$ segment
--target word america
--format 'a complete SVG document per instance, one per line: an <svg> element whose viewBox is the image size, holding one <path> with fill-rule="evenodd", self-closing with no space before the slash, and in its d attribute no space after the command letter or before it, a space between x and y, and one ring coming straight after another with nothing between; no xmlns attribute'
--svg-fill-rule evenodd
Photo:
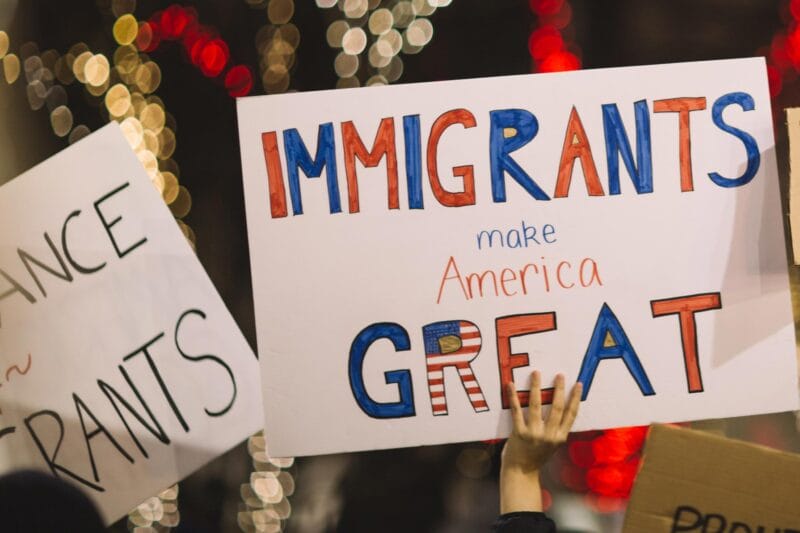
<svg viewBox="0 0 800 533"><path fill-rule="evenodd" d="M293 215L304 214L299 175L301 170L309 178L319 178L325 170L330 214L342 212L337 163L337 140L332 122L318 125L316 154L312 157L297 128L283 129L283 155L278 147L278 132L263 132L261 136L268 180L271 217L279 219L288 215L284 167L288 178L289 195ZM620 157L638 195L654 191L651 140L650 107L646 100L634 101L636 148L635 155L616 103L602 104L602 112L607 170L608 195L620 195ZM531 142L539 133L539 124L535 114L523 109L492 110L489 114L490 131L489 147L492 199L496 204L506 202L506 174L536 200L548 201L552 199L511 154ZM384 158L388 185L388 209L400 209L398 162L395 118L387 117L380 120L371 149L367 148L352 121L341 122L339 140L345 168L348 210L356 214L360 208L356 159L368 168L377 167ZM452 126L459 125L467 129L476 127L477 121L473 113L462 108L445 111L433 122L428 136L425 157L430 188L437 203L447 207L467 206L476 204L474 166L469 164L452 167L453 178L461 178L462 191L445 190L440 179L438 164L438 149L444 133ZM565 198L569 195L575 161L580 160L587 191L590 196L604 196L606 192L600 180L591 146L577 109L573 107L568 118L553 198ZM760 148L752 135L726 122L723 117L724 110L733 104L748 112L756 109L752 96L744 92L732 92L717 98L711 107L711 119L716 127L740 140L744 146L748 164L740 176L731 178L712 171L707 175L713 183L724 188L742 186L754 178L760 165ZM694 191L691 156L690 113L707 109L706 97L682 97L652 101L652 113L675 113L678 120L680 187L682 192ZM402 116L402 130L409 209L423 209L422 133L419 114Z"/></svg>

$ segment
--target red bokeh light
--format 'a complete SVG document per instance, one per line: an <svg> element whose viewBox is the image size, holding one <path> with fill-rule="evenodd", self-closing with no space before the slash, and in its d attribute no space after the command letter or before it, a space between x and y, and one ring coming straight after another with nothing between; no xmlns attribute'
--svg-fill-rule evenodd
<svg viewBox="0 0 800 533"><path fill-rule="evenodd" d="M577 492L585 492L587 489L585 470L576 465L565 462L561 467L559 471L559 480L568 488Z"/></svg>
<svg viewBox="0 0 800 533"><path fill-rule="evenodd" d="M561 30L567 27L571 23L573 12L571 5L566 2L561 9L561 10L556 13L551 15L541 16L541 25L550 25Z"/></svg>
<svg viewBox="0 0 800 533"><path fill-rule="evenodd" d="M587 485L591 491L599 495L604 496L618 498L628 498L639 466L639 459L635 458L625 462L609 465L593 467L588 470L586 476Z"/></svg>
<svg viewBox="0 0 800 533"><path fill-rule="evenodd" d="M588 468L595 464L595 458L593 450L592 442L588 440L577 440L569 443L568 448L569 457L575 465L581 468Z"/></svg>
<svg viewBox="0 0 800 533"><path fill-rule="evenodd" d="M606 434L592 441L592 450L597 464L601 465L605 465L617 463L623 461L629 457L631 453L624 441L617 436Z"/></svg>
<svg viewBox="0 0 800 533"><path fill-rule="evenodd" d="M253 85L253 77L249 68L243 65L236 65L229 70L225 77L225 87L231 97L240 97L245 96L250 93Z"/></svg>
<svg viewBox="0 0 800 533"><path fill-rule="evenodd" d="M189 24L181 36L181 42L186 52L190 54L195 43L200 39L204 37L209 37L212 35L210 29L204 27L195 21L195 22Z"/></svg>
<svg viewBox="0 0 800 533"><path fill-rule="evenodd" d="M787 47L788 45L786 36L782 34L778 34L773 37L769 51L769 61L781 70L787 70L793 65Z"/></svg>
<svg viewBox="0 0 800 533"><path fill-rule="evenodd" d="M786 37L786 52L792 64L795 69L800 69L800 29L795 29Z"/></svg>
<svg viewBox="0 0 800 533"><path fill-rule="evenodd" d="M151 52L158 48L161 39L160 34L156 26L150 22L147 21L140 23L139 28L135 42L137 49L143 52Z"/></svg>
<svg viewBox="0 0 800 533"><path fill-rule="evenodd" d="M569 438L568 453L572 464L560 470L560 476L563 483L573 490L579 491L589 489L590 493L612 499L624 499L628 497L639 465L641 452L648 429L647 425L639 427L618 428L597 432L574 434Z"/></svg>
<svg viewBox="0 0 800 533"><path fill-rule="evenodd" d="M196 66L200 67L201 55L206 44L212 39L212 35L202 28L199 28L198 30L191 33L184 41L184 45L191 62Z"/></svg>
<svg viewBox="0 0 800 533"><path fill-rule="evenodd" d="M564 51L560 51L551 54L544 58L538 65L538 72L556 72L577 70L581 68L581 64L579 58L570 52Z"/></svg>
<svg viewBox="0 0 800 533"><path fill-rule="evenodd" d="M203 74L208 77L216 77L224 70L229 58L229 52L227 44L218 38L209 41L203 46L199 56L199 66Z"/></svg>
<svg viewBox="0 0 800 533"><path fill-rule="evenodd" d="M567 0L529 0L529 6L532 12L536 14L538 19L538 27L530 35L528 41L529 52L533 59L534 71L543 72L552 72L576 70L581 68L581 58L571 50L575 45L571 41L574 37L574 32L570 25L572 17L572 8Z"/></svg>
<svg viewBox="0 0 800 533"><path fill-rule="evenodd" d="M789 10L792 16L795 20L800 21L800 0L791 0L789 4Z"/></svg>
<svg viewBox="0 0 800 533"><path fill-rule="evenodd" d="M160 20L160 24L164 39L173 40L179 38L191 21L193 13L179 5L173 4L166 9L161 15Z"/></svg>
<svg viewBox="0 0 800 533"><path fill-rule="evenodd" d="M553 501L552 494L547 489L541 489L541 495L543 511L548 511L552 505Z"/></svg>
<svg viewBox="0 0 800 533"><path fill-rule="evenodd" d="M543 16L554 15L560 11L564 3L564 0L529 0L530 9L539 16Z"/></svg>
<svg viewBox="0 0 800 533"><path fill-rule="evenodd" d="M531 33L529 38L528 45L529 53L535 60L540 61L549 55L561 51L564 47L564 42L561 33L554 27L549 25L545 25L538 28Z"/></svg>
<svg viewBox="0 0 800 533"><path fill-rule="evenodd" d="M184 7L174 3L163 11L156 11L147 22L141 23L136 40L137 47L144 52L151 52L157 48L161 40L176 40L181 43L186 54L190 60L205 76L214 78L223 73L230 60L230 51L227 43L219 37L216 31L211 27L200 24L197 12L193 7ZM225 76L225 86L231 96L235 97L249 94L253 86L253 74L247 67L240 65L231 69Z"/></svg>

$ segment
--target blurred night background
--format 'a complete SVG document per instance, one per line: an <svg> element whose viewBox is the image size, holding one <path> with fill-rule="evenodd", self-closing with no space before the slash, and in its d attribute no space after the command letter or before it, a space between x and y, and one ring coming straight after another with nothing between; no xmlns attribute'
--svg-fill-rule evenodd
<svg viewBox="0 0 800 533"><path fill-rule="evenodd" d="M797 70L800 66L800 2L781 0L225 0L170 2L153 0L0 0L0 183L9 180L111 120L117 120L162 194L251 345L256 345L235 108L235 96L566 70L743 57L760 55L768 57L779 161L787 161L783 108L800 104ZM476 443L286 460L270 458L263 437L255 436L160 496L156 495L111 528L115 531L405 532L486 532L498 509L497 480L500 443ZM551 463L543 481L548 509L563 531L619 531L646 429L632 428L574 435ZM792 413L697 423L692 426L795 452L800 451L797 423Z"/></svg>

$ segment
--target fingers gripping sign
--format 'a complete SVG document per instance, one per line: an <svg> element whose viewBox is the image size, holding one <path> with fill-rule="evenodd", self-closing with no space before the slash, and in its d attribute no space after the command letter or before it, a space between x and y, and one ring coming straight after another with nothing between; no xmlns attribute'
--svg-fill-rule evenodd
<svg viewBox="0 0 800 533"><path fill-rule="evenodd" d="M539 484L539 471L560 444L565 442L577 415L582 392L582 384L577 382L566 396L565 391L565 378L561 373L556 376L551 409L545 418L542 413L541 386L541 374L535 370L531 376L531 382L527 421L523 412L514 382L506 383L511 405L513 428L503 450L501 472L501 513L520 511L542 511L541 490Z"/></svg>

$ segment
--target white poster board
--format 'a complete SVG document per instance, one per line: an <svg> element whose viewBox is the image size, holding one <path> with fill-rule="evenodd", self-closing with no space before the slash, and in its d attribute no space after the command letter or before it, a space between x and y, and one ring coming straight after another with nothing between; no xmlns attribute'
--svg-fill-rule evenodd
<svg viewBox="0 0 800 533"><path fill-rule="evenodd" d="M525 390L531 369L540 369L549 384L557 372L584 383L584 399L575 430L742 415L794 409L798 407L795 350L767 78L763 59L742 59L243 98L237 102L267 431L273 454L301 455L476 440L508 435L510 418L503 405L501 383L513 378Z"/></svg>
<svg viewBox="0 0 800 533"><path fill-rule="evenodd" d="M45 470L84 489L97 503L107 523L115 521L138 504L186 476L258 430L263 419L256 359L160 196L115 123L108 125L0 188L0 380L0 472L24 467Z"/></svg>

